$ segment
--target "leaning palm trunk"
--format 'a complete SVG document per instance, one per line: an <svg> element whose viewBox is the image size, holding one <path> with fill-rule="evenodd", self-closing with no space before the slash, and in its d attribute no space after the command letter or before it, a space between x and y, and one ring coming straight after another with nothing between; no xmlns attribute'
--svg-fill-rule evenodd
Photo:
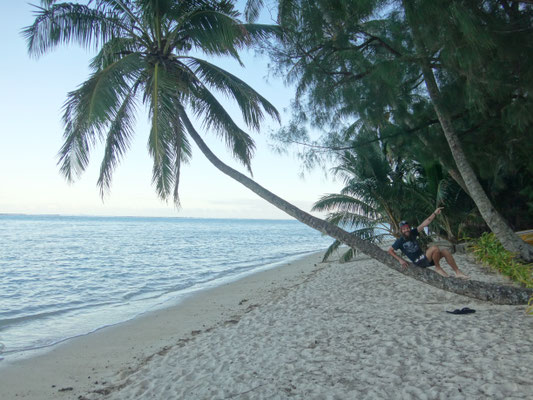
<svg viewBox="0 0 533 400"><path fill-rule="evenodd" d="M458 294L498 304L527 304L529 298L533 293L533 289L529 289L498 285L484 282L471 280L467 281L454 278L444 278L432 270L420 268L411 264L405 270L386 252L377 246L354 236L335 225L315 217L291 204L264 188L243 174L225 164L215 156L195 129L182 108L179 115L191 137L209 161L219 170L251 190L259 196L297 220L377 260L396 271L438 288Z"/></svg>
<svg viewBox="0 0 533 400"><path fill-rule="evenodd" d="M427 58L427 52L421 35L416 24L412 19L413 6L410 0L404 0L405 11L413 33L413 39L417 49L424 56L421 68L427 89L455 162L470 196L476 205L482 217L506 250L511 252L527 262L533 261L533 247L522 240L515 234L501 215L494 207L486 194L465 155L452 123L452 120L442 101L439 89L432 69Z"/></svg>

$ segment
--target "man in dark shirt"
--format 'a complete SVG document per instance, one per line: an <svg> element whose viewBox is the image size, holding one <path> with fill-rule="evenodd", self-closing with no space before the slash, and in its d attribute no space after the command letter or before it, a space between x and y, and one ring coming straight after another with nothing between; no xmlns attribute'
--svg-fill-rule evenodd
<svg viewBox="0 0 533 400"><path fill-rule="evenodd" d="M450 251L446 249L441 249L436 246L430 246L427 250L425 254L421 249L416 239L421 231L432 222L436 215L441 213L442 207L439 207L421 224L416 228L411 229L407 222L403 221L400 224L401 237L395 241L388 251L393 257L399 261L403 268L407 268L407 262L397 255L394 250L401 250L403 254L407 256L416 266L424 267L435 266L435 271L445 277L449 275L444 271L440 265L440 261L443 257L454 271L458 278L468 279L469 277L460 271Z"/></svg>

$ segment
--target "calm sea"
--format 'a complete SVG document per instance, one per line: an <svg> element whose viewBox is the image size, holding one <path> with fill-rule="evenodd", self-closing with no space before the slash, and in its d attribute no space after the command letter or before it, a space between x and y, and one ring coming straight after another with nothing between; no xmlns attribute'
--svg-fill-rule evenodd
<svg viewBox="0 0 533 400"><path fill-rule="evenodd" d="M17 354L24 350L46 347L72 337L88 333L101 327L118 323L132 318L144 312L179 302L186 294L211 286L216 286L245 274L279 264L325 248L331 243L330 239L296 221L266 220L104 217L4 215L0 216L0 358Z"/></svg>

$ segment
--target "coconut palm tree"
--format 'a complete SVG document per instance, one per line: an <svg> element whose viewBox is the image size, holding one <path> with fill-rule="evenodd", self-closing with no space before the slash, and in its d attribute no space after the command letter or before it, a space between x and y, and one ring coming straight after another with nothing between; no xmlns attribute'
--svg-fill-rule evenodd
<svg viewBox="0 0 533 400"><path fill-rule="evenodd" d="M91 62L93 75L76 90L70 93L64 106L65 142L60 151L61 172L70 181L80 175L87 166L89 152L98 140L105 141L105 153L98 182L102 195L109 190L113 171L128 147L132 136L135 111L141 102L149 108L151 127L148 145L153 161L153 178L159 197L166 198L173 193L175 202L179 203L178 190L181 163L190 159L191 151L186 123L188 119L187 109L196 116L203 117L206 128L215 130L225 141L234 157L249 169L254 147L253 139L235 123L210 89L214 89L234 99L239 106L245 121L250 128L258 129L264 112L279 120L278 112L268 101L237 77L203 59L194 56L194 52L199 50L210 56L229 56L239 60L238 49L264 38L276 30L273 26L252 24L244 25L235 20L237 13L228 1L115 0L91 0L88 5L45 0L42 7L38 9L34 24L24 30L30 55L39 56L59 45L74 42L87 46L96 45L101 49Z"/></svg>
<svg viewBox="0 0 533 400"><path fill-rule="evenodd" d="M354 229L351 234L362 239L376 243L381 243L383 238L388 237L398 236L400 219L407 217L408 213L418 209L413 203L406 200L413 197L411 192L413 188L405 179L408 170L405 162L395 162L393 167L389 162L385 153L378 142L374 141L364 147L358 144L375 136L364 131L356 139L352 150L346 151L340 159L340 165L332 169L334 174L345 182L345 186L340 192L326 195L319 199L313 206L314 211L329 211L327 221L348 229ZM336 239L325 253L324 260L328 259L331 255L342 244ZM358 253L351 247L341 257L341 261L349 261Z"/></svg>
<svg viewBox="0 0 533 400"><path fill-rule="evenodd" d="M400 272L400 266L392 257L374 245L351 235L335 225L306 213L267 190L245 175L221 162L209 148L193 125L190 115L201 118L205 128L216 131L226 143L233 155L249 169L254 146L252 138L233 121L211 90L222 92L235 100L248 127L258 129L265 113L279 119L278 113L268 101L234 75L193 54L202 53L208 56L229 56L239 60L238 50L275 32L277 28L269 25L241 24L231 1L224 0L91 0L86 4L42 0L33 25L24 30L30 55L38 56L62 44L77 43L86 47L95 46L100 50L91 63L94 73L78 89L68 94L64 108L65 140L59 154L61 171L68 180L73 180L83 172L88 164L90 151L99 140L106 143L98 184L103 195L109 190L113 171L128 147L132 136L134 116L141 101L148 109L151 123L149 151L153 159L153 179L158 194L162 199L173 195L175 203L179 203L178 189L181 163L190 159L191 149L189 138L193 140L210 162L220 170L294 218L365 253ZM435 286L483 299L506 303L527 302L530 292L513 288L495 289L481 282L456 282L452 284L433 272L410 267L405 273Z"/></svg>
<svg viewBox="0 0 533 400"><path fill-rule="evenodd" d="M420 223L437 207L447 203L448 188L447 181L425 171L434 172L432 168L424 168L416 163L393 156L386 151L382 141L370 130L363 129L353 143L353 148L345 153L340 159L340 165L333 169L334 174L342 179L346 185L341 192L324 196L314 204L313 211L329 211L327 221L349 229L357 228L350 233L358 237L378 243L385 237L399 237L399 221L405 218L414 224ZM446 239L451 229L447 216L440 216L432 225L435 231L443 232ZM342 244L336 240L329 248L324 257L325 260ZM341 260L348 261L356 255L355 249L349 249L342 255ZM452 209L451 214L455 214L458 210Z"/></svg>

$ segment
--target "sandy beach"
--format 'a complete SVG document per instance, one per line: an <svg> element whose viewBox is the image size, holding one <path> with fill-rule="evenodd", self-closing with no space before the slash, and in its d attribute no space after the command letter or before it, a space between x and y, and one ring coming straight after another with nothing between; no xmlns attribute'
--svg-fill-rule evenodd
<svg viewBox="0 0 533 400"><path fill-rule="evenodd" d="M286 265L253 274L237 281L195 294L178 306L147 314L134 320L65 342L40 355L14 362L0 361L0 399L15 399L332 399L529 399L533 398L532 364L533 318L524 314L525 306L494 305L439 290L404 276L363 255L350 263L320 262L321 254L315 254ZM490 274L463 255L456 255L459 266L474 279L501 282L503 278ZM445 312L464 307L475 309L474 314L456 315Z"/></svg>

